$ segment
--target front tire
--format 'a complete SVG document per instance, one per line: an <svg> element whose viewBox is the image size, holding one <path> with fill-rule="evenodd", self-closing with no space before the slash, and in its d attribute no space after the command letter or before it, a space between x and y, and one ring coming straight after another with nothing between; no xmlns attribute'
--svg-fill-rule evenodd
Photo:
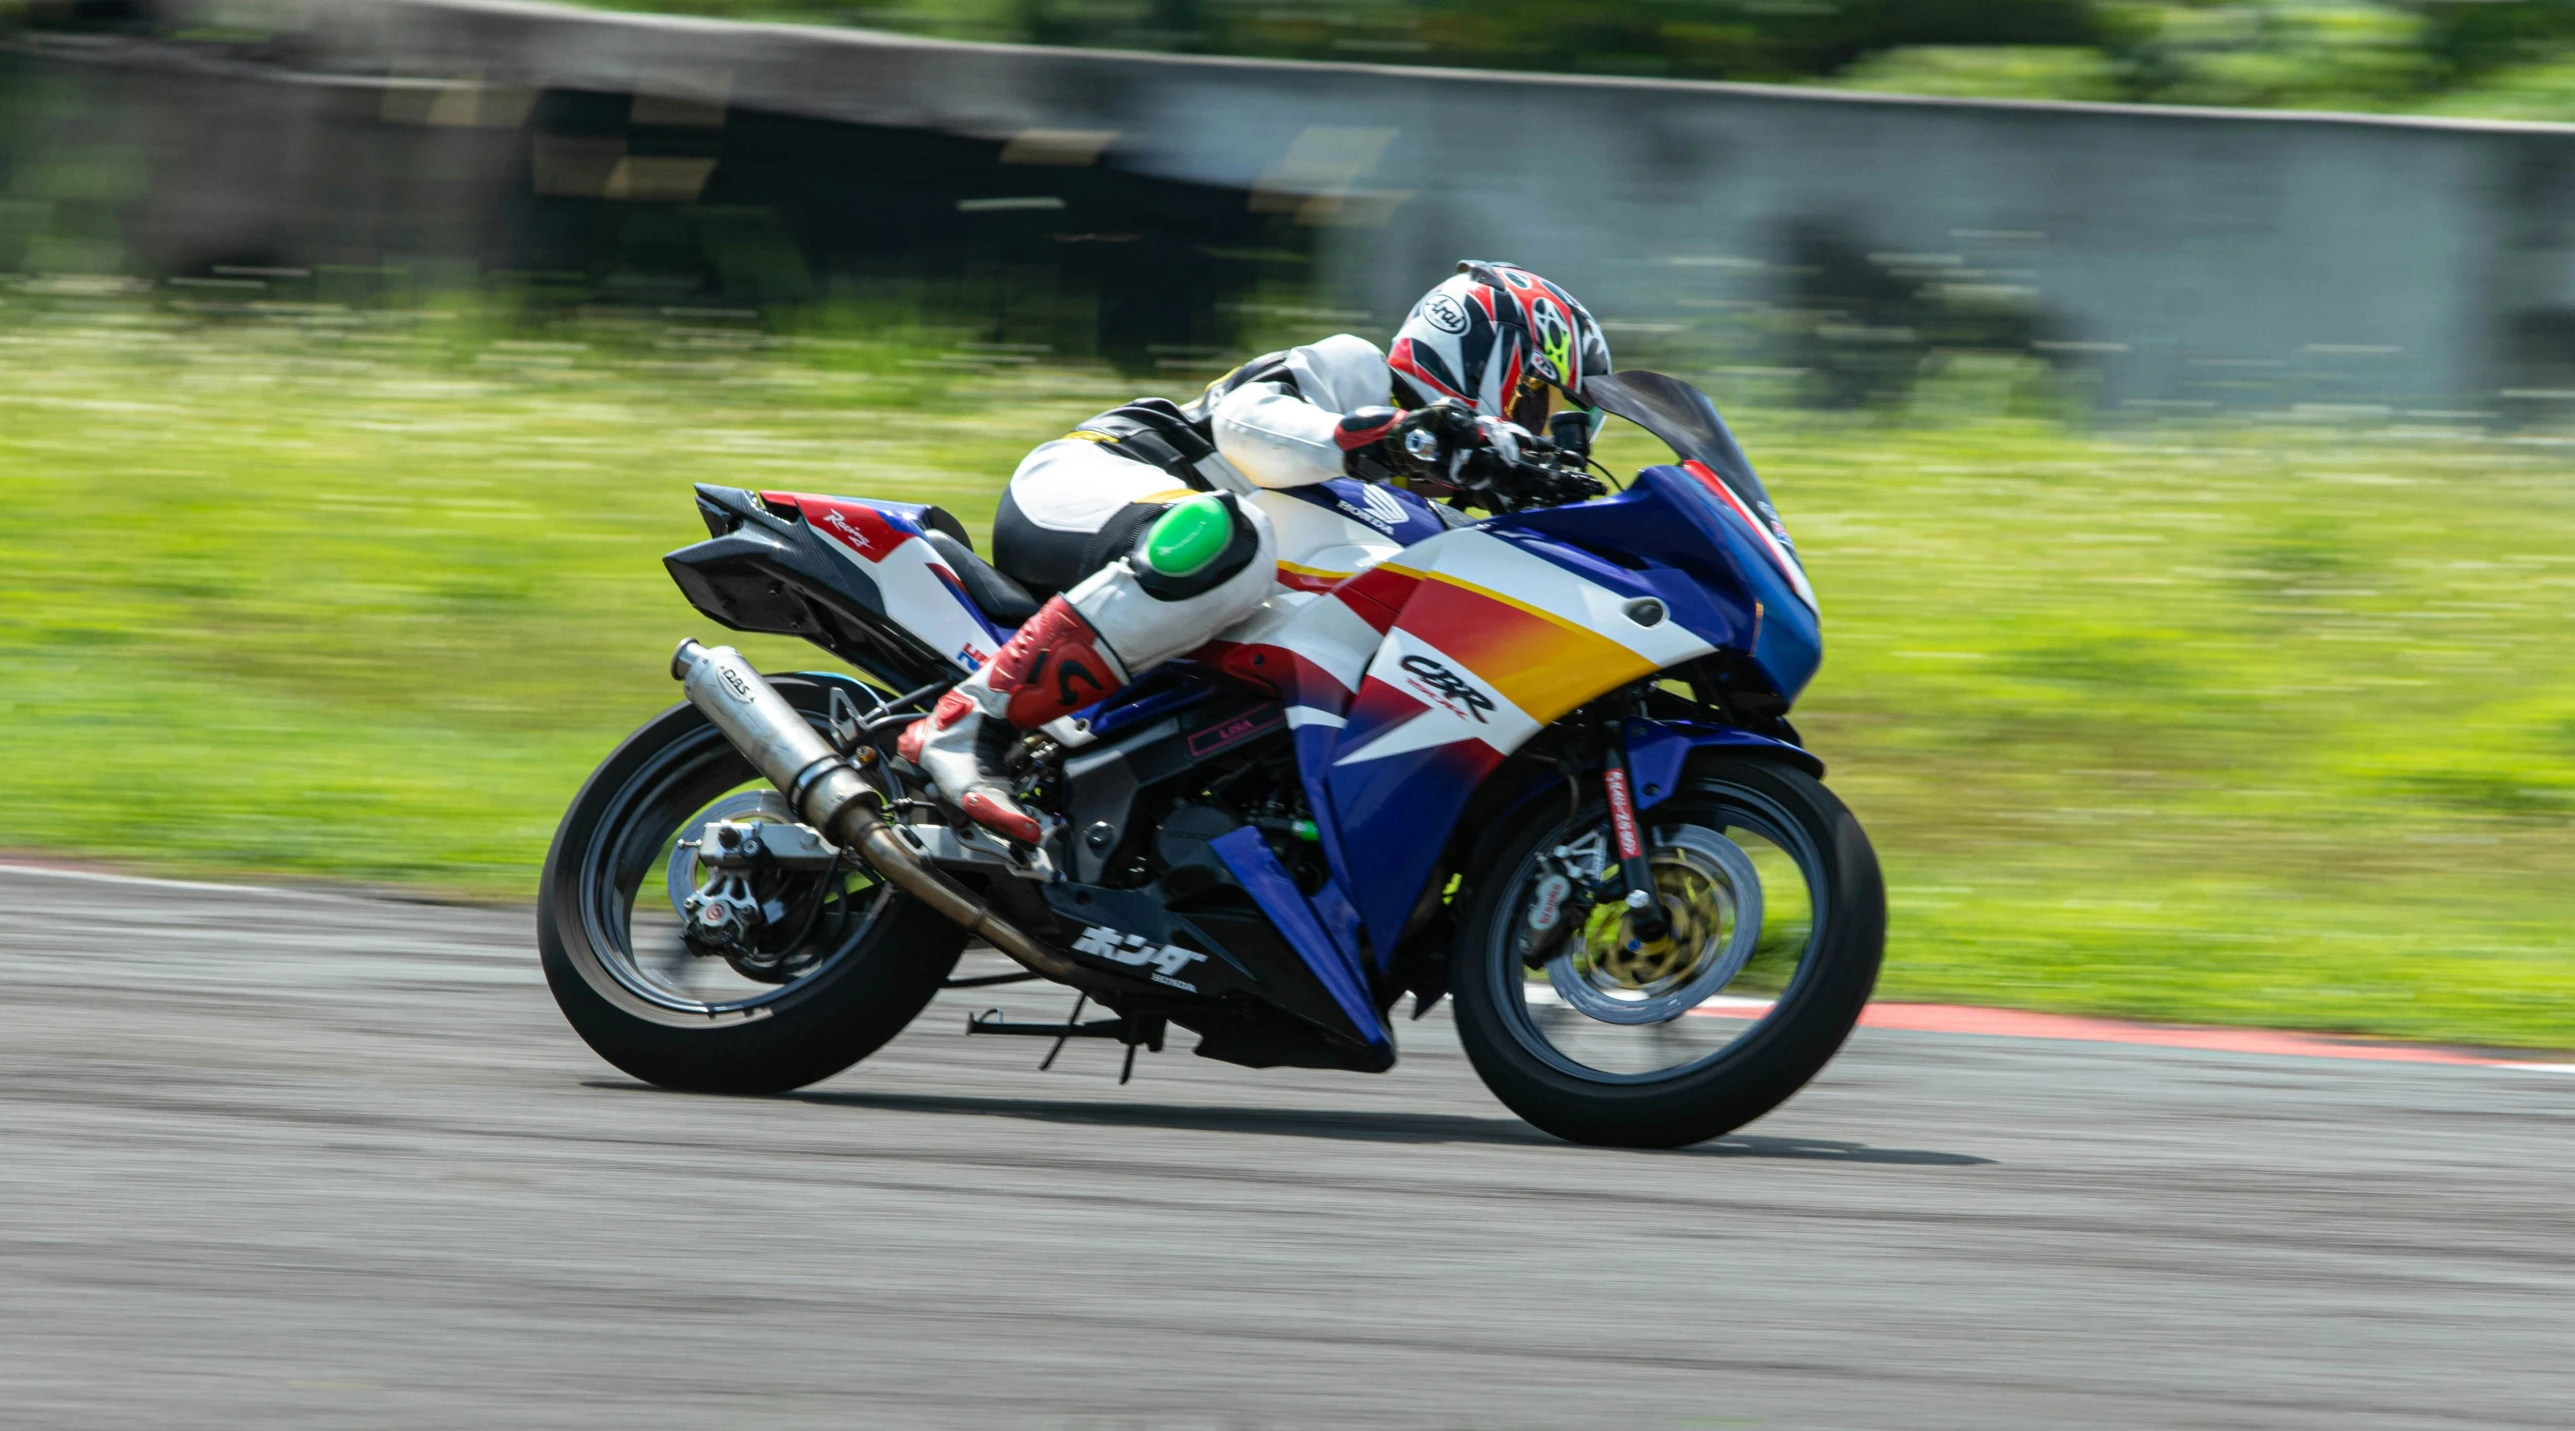
<svg viewBox="0 0 2575 1431"><path fill-rule="evenodd" d="M1483 1081L1503 1103L1539 1129L1577 1143L1637 1147L1681 1147L1729 1132L1773 1109L1811 1079L1841 1046L1870 996L1883 952L1886 902L1877 860L1855 818L1821 783L1793 769L1758 761L1708 759L1695 763L1681 791L1641 815L1668 907L1687 896L1707 899L1709 910L1675 926L1705 932L1701 944L1641 970L1621 940L1616 910L1597 910L1537 979L1523 959L1526 922L1556 849L1601 849L1607 812L1597 799L1560 822L1537 821L1504 841L1470 881L1469 910L1453 954L1452 989L1460 1040Z"/></svg>
<svg viewBox="0 0 2575 1431"><path fill-rule="evenodd" d="M814 948L793 950L784 975L763 969L727 980L720 961L694 957L678 946L667 875L675 842L691 836L690 821L734 817L769 787L693 705L670 708L627 739L594 773L567 810L547 859L539 897L539 943L548 984L569 1023L600 1057L639 1080L677 1090L741 1094L781 1093L837 1074L889 1041L921 1011L953 968L965 941L964 930L862 870L830 873L839 884L810 925ZM772 683L819 728L827 722L828 688L787 676ZM637 950L646 943L664 946L661 963ZM694 988L691 978L721 983L720 988Z"/></svg>

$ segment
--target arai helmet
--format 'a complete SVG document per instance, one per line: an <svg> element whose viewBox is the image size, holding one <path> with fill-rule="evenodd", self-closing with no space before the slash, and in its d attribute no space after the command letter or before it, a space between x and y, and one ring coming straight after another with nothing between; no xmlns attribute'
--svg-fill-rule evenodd
<svg viewBox="0 0 2575 1431"><path fill-rule="evenodd" d="M1611 371L1610 353L1599 323L1561 287L1517 266L1469 260L1416 304L1395 336L1388 359L1396 379L1398 399L1414 407L1445 398L1463 401L1485 416L1507 419L1533 431L1543 430L1551 387L1579 406L1592 406L1583 393L1588 380Z"/></svg>

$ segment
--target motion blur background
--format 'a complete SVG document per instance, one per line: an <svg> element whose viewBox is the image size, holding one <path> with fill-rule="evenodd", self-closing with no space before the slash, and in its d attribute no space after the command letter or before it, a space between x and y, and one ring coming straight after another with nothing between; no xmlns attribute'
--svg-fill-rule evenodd
<svg viewBox="0 0 2575 1431"><path fill-rule="evenodd" d="M1688 376L1726 408L1799 538L1827 611L1828 662L1797 718L1881 848L1891 880L1890 995L2539 1046L2575 1045L2575 672L2575 128L2575 0L2129 5L2062 0L1588 0L1286 5L1219 0L684 0L659 15L506 4L0 0L0 806L23 853L169 870L354 880L523 900L562 805L616 738L673 698L664 653L704 628L656 561L695 534L689 481L939 500L980 530L1020 453L1118 399L1187 391L1260 349L1347 329L1380 340L1457 257L1509 258L1557 277L1604 317L1621 362ZM763 665L818 664L806 648L746 642ZM1626 467L1653 457L1632 430L1610 440Z"/></svg>

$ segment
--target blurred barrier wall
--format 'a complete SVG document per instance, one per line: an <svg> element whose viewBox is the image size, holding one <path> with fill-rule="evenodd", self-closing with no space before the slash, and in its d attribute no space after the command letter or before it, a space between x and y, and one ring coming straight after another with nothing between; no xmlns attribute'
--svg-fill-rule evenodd
<svg viewBox="0 0 2575 1431"><path fill-rule="evenodd" d="M736 292L926 244L1044 253L1075 262L1140 338L1206 337L1210 299L1291 277L1384 328L1459 256L1508 257L1561 277L1634 342L1706 334L1748 372L1809 373L1826 399L1867 397L1943 350L2026 351L2092 376L2113 405L2378 404L2529 416L2575 396L2575 129L2536 125L1920 99L1758 87L1260 62L941 43L873 33L745 25L458 0L342 1L235 44L163 40L17 46L21 77L116 71L120 105L147 110L162 154L131 241L145 266L311 260L579 268L601 248L748 246ZM228 10L206 6L197 30L219 34Z"/></svg>

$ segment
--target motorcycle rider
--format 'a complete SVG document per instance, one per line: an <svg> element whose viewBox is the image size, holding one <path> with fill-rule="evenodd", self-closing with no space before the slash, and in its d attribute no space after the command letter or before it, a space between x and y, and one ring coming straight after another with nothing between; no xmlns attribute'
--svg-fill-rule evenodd
<svg viewBox="0 0 2575 1431"><path fill-rule="evenodd" d="M1585 383L1611 369L1602 329L1566 290L1518 266L1469 260L1414 305L1386 353L1350 333L1254 359L1215 381L1190 405L1139 398L1034 449L1014 472L994 524L995 563L1050 596L993 657L906 729L897 745L965 815L1005 838L1033 846L1045 828L1015 800L1003 763L1015 736L1095 703L1162 661L1196 648L1253 610L1276 589L1276 547L1269 521L1246 496L1349 476L1378 481L1409 473L1449 479L1478 447L1512 457L1563 401L1586 408Z"/></svg>

